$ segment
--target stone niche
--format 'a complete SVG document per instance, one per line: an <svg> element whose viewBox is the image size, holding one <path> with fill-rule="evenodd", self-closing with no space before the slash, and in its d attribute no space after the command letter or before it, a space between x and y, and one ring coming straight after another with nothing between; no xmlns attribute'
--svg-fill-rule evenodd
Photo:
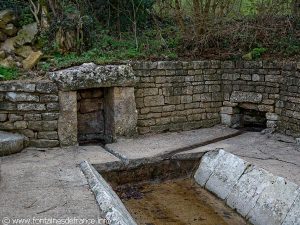
<svg viewBox="0 0 300 225"><path fill-rule="evenodd" d="M58 85L59 93L60 115L58 125L58 133L61 146L70 146L82 143L97 142L107 143L115 141L118 137L125 136L131 136L136 135L137 129L137 113L134 92L135 77L132 70L131 66L125 65L117 65L99 66L92 63L91 63L54 72L48 74L50 79Z"/></svg>
<svg viewBox="0 0 300 225"><path fill-rule="evenodd" d="M93 89L79 90L77 93L77 109L78 131L78 142L81 144L93 142L107 142L105 134L106 134L105 130L104 109L104 88L99 88L97 89Z"/></svg>
<svg viewBox="0 0 300 225"><path fill-rule="evenodd" d="M263 95L259 93L244 92L236 91L231 94L230 101L224 101L220 111L221 119L222 124L227 125L234 128L244 128L257 131L262 130L266 128L276 128L279 117L274 111L274 105L267 105L263 104Z"/></svg>

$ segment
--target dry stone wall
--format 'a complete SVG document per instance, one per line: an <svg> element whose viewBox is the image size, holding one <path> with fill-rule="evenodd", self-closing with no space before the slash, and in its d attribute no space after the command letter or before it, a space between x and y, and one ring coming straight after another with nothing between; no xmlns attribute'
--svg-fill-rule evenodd
<svg viewBox="0 0 300 225"><path fill-rule="evenodd" d="M58 98L58 90L56 84L49 82L29 82L13 81L11 82L2 82L0 86L0 130L20 133L27 137L27 144L31 146L40 147L54 147L59 145L57 129L58 127L59 107Z"/></svg>
<svg viewBox="0 0 300 225"><path fill-rule="evenodd" d="M138 80L135 89L135 93L138 112L138 129L141 134L147 133L190 129L211 126L220 123L233 125L239 120L241 111L248 110L254 110L266 117L267 127L274 128L289 135L300 136L300 71L300 63L294 62L242 61L237 62L229 61L194 61L192 62L141 62L132 64Z"/></svg>
<svg viewBox="0 0 300 225"><path fill-rule="evenodd" d="M138 115L138 127L139 133L143 134L151 132L158 132L182 130L188 130L203 127L209 127L214 125L220 123L220 118L219 113L223 100L223 94L221 88L221 79L222 71L220 70L221 64L219 61L196 61L194 62L144 62L136 63L132 66L138 79L135 88L135 92Z"/></svg>
<svg viewBox="0 0 300 225"><path fill-rule="evenodd" d="M75 67L67 71L59 71L52 75L54 82L48 81L20 81L0 82L0 130L20 133L25 135L28 140L28 145L39 147L49 147L71 145L78 144L77 135L81 133L84 140L90 135L92 127L85 126L94 118L98 126L98 134L104 133L108 141L113 140L118 136L133 136L136 132L136 120L138 120L137 127L139 134L154 133L169 131L188 130L220 124L234 125L243 113L247 115L253 111L261 118L266 118L266 126L296 137L300 136L300 63L292 62L255 62L209 61L165 62L140 62L132 63L132 68L128 66L115 67L110 66L100 69L96 65L86 64L81 68ZM101 71L115 71L122 75L120 81L111 72L108 81ZM87 75L89 81L87 86L84 79ZM64 74L68 74L69 79L65 78ZM94 70L100 72L95 75Z"/></svg>

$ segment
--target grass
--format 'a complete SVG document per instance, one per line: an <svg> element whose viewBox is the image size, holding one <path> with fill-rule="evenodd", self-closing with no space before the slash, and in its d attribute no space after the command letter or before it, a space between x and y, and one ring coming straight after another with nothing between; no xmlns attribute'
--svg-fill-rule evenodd
<svg viewBox="0 0 300 225"><path fill-rule="evenodd" d="M142 35L138 37L138 47L136 44L134 37L128 33L123 33L121 39L106 35L105 35L98 39L101 40L95 43L91 49L81 53L74 53L63 54L56 52L51 54L51 58L38 64L38 68L45 71L63 68L88 62L93 62L97 64L101 64L116 63L124 60L151 59L176 59L177 57L176 49L178 45L177 40L170 32L174 32L168 28L168 30L162 30L162 35L158 37L156 30L145 30ZM162 36L166 36L162 41Z"/></svg>
<svg viewBox="0 0 300 225"><path fill-rule="evenodd" d="M15 68L8 68L0 66L0 80L10 80L17 79L19 75L19 70Z"/></svg>

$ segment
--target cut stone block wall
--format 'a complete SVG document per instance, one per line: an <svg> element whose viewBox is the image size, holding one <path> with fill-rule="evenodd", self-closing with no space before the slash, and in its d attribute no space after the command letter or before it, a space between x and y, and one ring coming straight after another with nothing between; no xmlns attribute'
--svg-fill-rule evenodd
<svg viewBox="0 0 300 225"><path fill-rule="evenodd" d="M27 138L27 145L38 147L54 147L59 145L58 136L58 120L59 114L58 91L57 86L53 83L47 81L37 82L30 82L13 81L9 82L1 82L0 89L0 130L19 133L25 135Z"/></svg>
<svg viewBox="0 0 300 225"><path fill-rule="evenodd" d="M132 64L137 80L135 88L135 94L138 112L138 129L141 134L157 132L191 129L210 126L220 123L233 126L240 118L240 110L255 110L266 115L267 127L274 128L289 135L300 136L300 63L295 62L241 61L236 62L230 61L214 61L166 62L140 62Z"/></svg>
<svg viewBox="0 0 300 225"><path fill-rule="evenodd" d="M193 62L143 62L132 64L137 79L137 83L135 87L135 94L138 113L138 129L140 134L152 132L158 132L194 129L204 127L210 127L220 123L220 118L219 113L223 100L223 96L221 79L222 75L221 64L219 61L197 61Z"/></svg>
<svg viewBox="0 0 300 225"><path fill-rule="evenodd" d="M78 127L81 131L81 125L77 118L85 113L77 113L83 109L77 93L91 88L103 90L104 97L103 101L104 127L105 138L108 143L120 136L131 136L135 134L137 127L140 134L193 129L212 126L220 123L231 125L237 123L243 110L255 110L266 116L268 126L290 135L300 137L300 63L294 62L276 62L244 61L240 62L224 61L206 61L172 62L165 61L163 62L136 62L129 66L97 66L93 64L86 64L82 66L56 72L50 76L57 84L47 81L20 81L0 82L0 130L17 132L25 135L28 139L27 143L32 146L41 147L47 147L76 145L78 141ZM92 103L92 98L84 98L86 102ZM94 105L88 104L88 112Z"/></svg>

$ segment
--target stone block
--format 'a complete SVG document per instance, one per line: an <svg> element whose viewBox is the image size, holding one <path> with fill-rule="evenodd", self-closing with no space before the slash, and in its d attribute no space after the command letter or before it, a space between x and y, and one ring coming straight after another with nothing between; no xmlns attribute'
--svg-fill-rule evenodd
<svg viewBox="0 0 300 225"><path fill-rule="evenodd" d="M25 121L17 121L15 122L14 123L14 128L18 130L19 129L26 129L27 127L27 122Z"/></svg>
<svg viewBox="0 0 300 225"><path fill-rule="evenodd" d="M3 113L0 113L0 122L2 122L6 121L8 117L7 114Z"/></svg>
<svg viewBox="0 0 300 225"><path fill-rule="evenodd" d="M21 129L23 130L18 130L17 132L29 138L34 138L35 137L35 133L31 130L27 129Z"/></svg>
<svg viewBox="0 0 300 225"><path fill-rule="evenodd" d="M99 98L103 97L103 93L104 94L102 90L103 89L98 88L96 89L91 89L81 90L77 93L80 93L81 98Z"/></svg>
<svg viewBox="0 0 300 225"><path fill-rule="evenodd" d="M60 144L62 146L72 146L77 145L78 141L77 140L77 93L74 91L66 92L60 91L59 94L60 111L58 123L58 132Z"/></svg>
<svg viewBox="0 0 300 225"><path fill-rule="evenodd" d="M24 148L24 136L19 134L14 134L0 131L0 147L1 145L0 152L0 156L8 155L19 152Z"/></svg>
<svg viewBox="0 0 300 225"><path fill-rule="evenodd" d="M231 192L226 200L227 205L234 209L236 209L238 213L245 217L247 216L251 209L255 207L256 202L261 194L267 186L271 185L271 183L276 178L272 174L262 169L251 166L245 172L238 181Z"/></svg>
<svg viewBox="0 0 300 225"><path fill-rule="evenodd" d="M5 123L0 123L0 130L14 130L15 129L13 123L11 122L3 122Z"/></svg>
<svg viewBox="0 0 300 225"><path fill-rule="evenodd" d="M11 92L7 92L6 97L7 100L14 102L39 102L39 96L27 93L21 93Z"/></svg>
<svg viewBox="0 0 300 225"><path fill-rule="evenodd" d="M0 102L0 110L7 111L12 111L17 110L17 105L13 103L5 102Z"/></svg>
<svg viewBox="0 0 300 225"><path fill-rule="evenodd" d="M137 114L135 98L134 93L134 87L115 87L113 88L109 88L107 95L105 99L105 105L108 107L105 107L105 124L107 124L110 129L105 132L110 134L113 139L120 136L132 136L136 134L137 130L136 126L137 124L137 119L138 115ZM145 98L152 98L156 96L149 96ZM149 106L153 106L151 102Z"/></svg>
<svg viewBox="0 0 300 225"><path fill-rule="evenodd" d="M250 166L250 164L249 163L234 155L226 152L222 152L223 156L222 157L218 159L218 163L216 167L214 169L205 186L208 190L214 193L220 198L224 200L232 191L234 186L237 182L246 169L246 168ZM219 150L220 153L224 150Z"/></svg>
<svg viewBox="0 0 300 225"><path fill-rule="evenodd" d="M35 131L54 131L58 129L58 125L57 121L29 121L28 124L28 128ZM75 122L74 120L73 122Z"/></svg>
<svg viewBox="0 0 300 225"><path fill-rule="evenodd" d="M43 113L42 115L42 119L46 121L48 121L57 120L59 117L59 113Z"/></svg>
<svg viewBox="0 0 300 225"><path fill-rule="evenodd" d="M233 107L227 107L229 106L225 107L221 107L221 109L220 113L223 114L227 114L232 115L236 113L239 113L239 110L238 109Z"/></svg>
<svg viewBox="0 0 300 225"><path fill-rule="evenodd" d="M41 95L40 98L40 102L42 103L57 102L58 100L58 96L56 95Z"/></svg>
<svg viewBox="0 0 300 225"><path fill-rule="evenodd" d="M164 105L164 96L160 96L160 95L158 96L147 96L144 98L144 102L145 106L157 106Z"/></svg>
<svg viewBox="0 0 300 225"><path fill-rule="evenodd" d="M281 225L283 222L293 204L299 194L299 189L298 185L288 181L281 177L277 177L271 184L265 187L265 188L259 196L254 206L247 216L250 222L254 224L269 225Z"/></svg>
<svg viewBox="0 0 300 225"><path fill-rule="evenodd" d="M284 220L282 224L283 225L295 225L300 224L300 194L298 194L298 196L295 200L287 215ZM300 193L300 191L298 188L298 192Z"/></svg>
<svg viewBox="0 0 300 225"><path fill-rule="evenodd" d="M33 103L21 103L17 105L17 109L20 111L45 111L46 109L46 108L45 104Z"/></svg>
<svg viewBox="0 0 300 225"><path fill-rule="evenodd" d="M47 111L59 111L60 107L59 103L48 103L47 105L46 103Z"/></svg>
<svg viewBox="0 0 300 225"><path fill-rule="evenodd" d="M210 151L203 156L205 157L202 157L199 167L195 173L194 178L197 183L203 187L205 186L210 177L213 173L215 169L219 162L219 159L223 157L225 155L225 151L221 150L219 151Z"/></svg>
<svg viewBox="0 0 300 225"><path fill-rule="evenodd" d="M144 94L144 96L149 96L158 95L158 88L145 88L144 90L143 88Z"/></svg>
<svg viewBox="0 0 300 225"><path fill-rule="evenodd" d="M102 104L102 99L98 98L96 99L84 99L80 100L79 112L82 113L88 113L92 112L101 111L103 109Z"/></svg>
<svg viewBox="0 0 300 225"><path fill-rule="evenodd" d="M41 82L36 84L36 91L40 93L47 93L45 94L52 93L57 93L58 91L57 85L55 83L49 82Z"/></svg>
<svg viewBox="0 0 300 225"><path fill-rule="evenodd" d="M74 67L53 72L48 74L51 80L58 84L61 90L69 91L70 90L75 90L96 88L103 87L122 86L120 87L129 86L134 86L136 78L131 66L127 65L107 65L103 66L97 65L93 63L85 63L80 66Z"/></svg>
<svg viewBox="0 0 300 225"><path fill-rule="evenodd" d="M185 96L181 96L181 103L189 103L193 102L193 96L191 95L183 95Z"/></svg>
<svg viewBox="0 0 300 225"><path fill-rule="evenodd" d="M277 126L277 121L272 121L268 120L266 123L267 128L276 128Z"/></svg>
<svg viewBox="0 0 300 225"><path fill-rule="evenodd" d="M264 112L270 112L270 113L274 112L274 106L270 105L258 105L258 110Z"/></svg>
<svg viewBox="0 0 300 225"><path fill-rule="evenodd" d="M23 120L23 116L15 114L9 114L8 117L9 121L12 122L19 121Z"/></svg>
<svg viewBox="0 0 300 225"><path fill-rule="evenodd" d="M38 139L43 139L54 140L58 140L58 133L55 131L51 131L47 132L38 132Z"/></svg>
<svg viewBox="0 0 300 225"><path fill-rule="evenodd" d="M0 91L7 92L15 92L13 91L20 92L35 92L35 89L36 85L31 83L25 83L21 81L10 81L12 82L1 83L0 86Z"/></svg>
<svg viewBox="0 0 300 225"><path fill-rule="evenodd" d="M231 102L240 103L245 102L256 103L260 103L262 100L262 94L253 92L252 92L234 91L231 95L230 100Z"/></svg>
<svg viewBox="0 0 300 225"><path fill-rule="evenodd" d="M30 146L36 147L39 148L49 148L58 147L59 145L59 141L57 140L40 139L32 139L34 140L30 140Z"/></svg>
<svg viewBox="0 0 300 225"><path fill-rule="evenodd" d="M266 113L266 118L267 120L278 121L279 119L279 115L278 115L275 113Z"/></svg>
<svg viewBox="0 0 300 225"><path fill-rule="evenodd" d="M24 116L24 120L29 121L38 121L42 120L42 118L41 114L25 114Z"/></svg>

